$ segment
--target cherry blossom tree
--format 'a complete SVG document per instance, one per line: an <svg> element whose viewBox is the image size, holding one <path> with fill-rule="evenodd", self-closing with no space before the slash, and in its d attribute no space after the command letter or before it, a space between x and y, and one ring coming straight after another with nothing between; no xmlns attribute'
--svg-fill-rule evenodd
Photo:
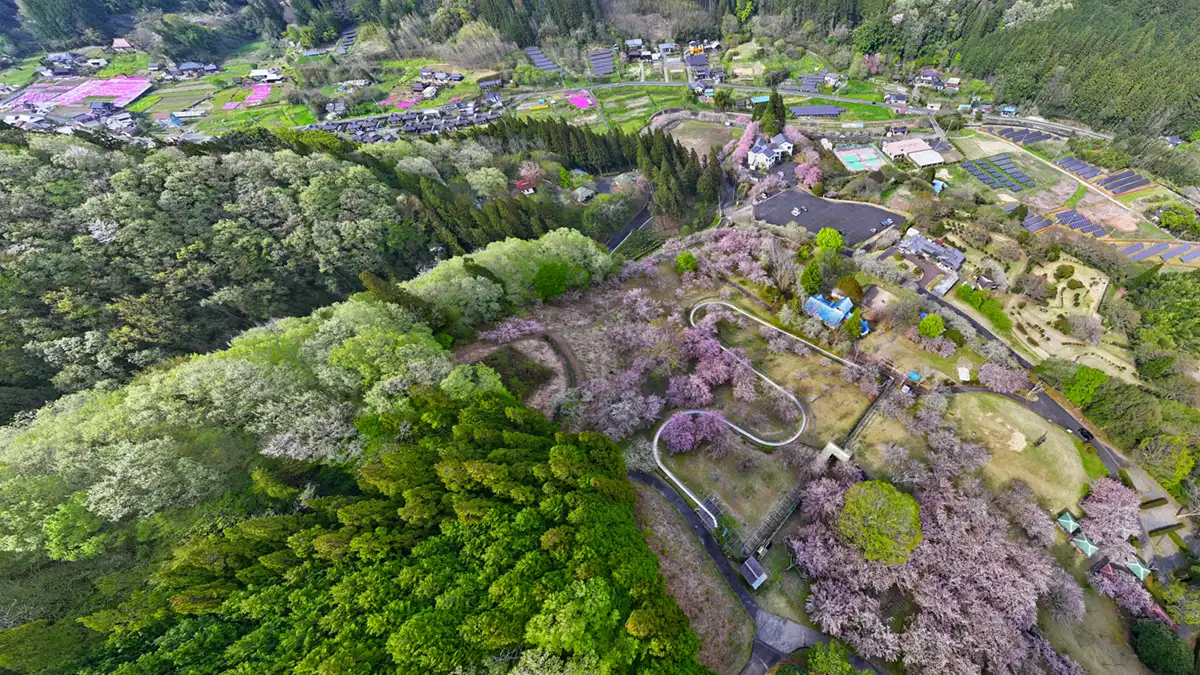
<svg viewBox="0 0 1200 675"><path fill-rule="evenodd" d="M1049 514L1035 503L1032 490L1024 481L1014 480L1008 490L998 496L998 502L1011 519L1036 543L1044 548L1048 548L1053 545L1057 537L1057 529Z"/></svg>
<svg viewBox="0 0 1200 675"><path fill-rule="evenodd" d="M736 168L741 168L746 162L750 147L752 146L759 133L759 123L756 121L751 121L746 127L731 155L731 163Z"/></svg>
<svg viewBox="0 0 1200 675"><path fill-rule="evenodd" d="M819 478L809 483L805 488L805 494L800 504L800 510L802 517L808 520L815 520L830 522L841 510L847 486L830 478Z"/></svg>
<svg viewBox="0 0 1200 675"><path fill-rule="evenodd" d="M1110 563L1095 570L1088 576L1089 583L1100 593L1114 600L1118 606L1139 618L1154 617L1155 601L1139 580L1130 573L1120 569L1115 569Z"/></svg>
<svg viewBox="0 0 1200 675"><path fill-rule="evenodd" d="M980 367L978 377L981 383L996 392L1012 394L1025 390L1029 385L1028 376L1024 370L1017 368L1007 368L994 362L989 362Z"/></svg>
<svg viewBox="0 0 1200 675"><path fill-rule="evenodd" d="M530 335L539 334L545 331L543 327L538 321L513 317L508 317L499 323L492 329L478 332L477 336L483 340L498 344L506 344Z"/></svg>
<svg viewBox="0 0 1200 675"><path fill-rule="evenodd" d="M1139 499L1136 493L1116 480L1105 477L1092 482L1089 494L1080 504L1086 515L1080 523L1082 531L1097 544L1105 555L1120 563L1130 560L1136 554L1128 539L1140 535Z"/></svg>
<svg viewBox="0 0 1200 675"><path fill-rule="evenodd" d="M1049 611L1052 618L1060 623L1069 624L1078 624L1083 620L1086 608L1082 589L1072 576L1062 569L1055 570L1047 594L1043 600L1043 606Z"/></svg>

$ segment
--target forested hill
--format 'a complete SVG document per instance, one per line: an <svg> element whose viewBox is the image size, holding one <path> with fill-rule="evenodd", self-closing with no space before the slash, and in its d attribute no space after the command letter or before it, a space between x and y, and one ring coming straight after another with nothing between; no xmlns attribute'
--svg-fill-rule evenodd
<svg viewBox="0 0 1200 675"><path fill-rule="evenodd" d="M1187 133L1200 128L1200 3L1184 1L1164 2L1157 0L1075 0L1073 9L1059 11L1042 20L1027 21L1015 27L968 37L962 45L962 66L977 77L997 77L1000 96L1011 101L1036 103L1042 114L1077 118L1095 126L1159 133L1166 131Z"/></svg>
<svg viewBox="0 0 1200 675"><path fill-rule="evenodd" d="M122 382L145 367L178 356L220 348L231 336L273 318L301 315L362 290L362 274L394 282L408 279L440 258L466 253L508 237L531 238L559 227L583 227L583 212L551 196L512 197L506 172L545 175L572 168L612 172L638 166L639 154L654 165L691 166L697 159L661 134L634 137L620 133L601 135L556 122L526 123L504 121L473 137L374 145L362 149L323 132L260 131L223 138L213 146L158 150L108 149L74 138L0 131L0 412L0 424L14 413L60 394L107 382Z"/></svg>
<svg viewBox="0 0 1200 675"><path fill-rule="evenodd" d="M155 369L122 387L96 388L70 395L0 431L0 573L4 578L0 670L31 675L213 673L418 673L487 672L488 664L514 661L542 672L699 674L696 636L664 585L656 560L633 521L633 497L619 447L599 433L567 434L512 396L485 365L457 365L434 331L464 332L534 300L589 286L610 276L614 263L600 246L577 232L560 228L535 241L507 240L447 261L403 286L380 284L351 300L243 333L228 349Z"/></svg>

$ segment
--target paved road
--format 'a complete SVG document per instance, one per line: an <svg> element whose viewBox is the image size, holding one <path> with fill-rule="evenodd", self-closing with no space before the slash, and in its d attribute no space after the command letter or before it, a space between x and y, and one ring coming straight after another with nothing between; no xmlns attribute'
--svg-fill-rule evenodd
<svg viewBox="0 0 1200 675"><path fill-rule="evenodd" d="M625 240L633 232L640 229L648 223L652 216L650 209L651 200L648 200L646 204L632 219L629 223L611 236L606 243L607 248L610 253L614 252Z"/></svg>

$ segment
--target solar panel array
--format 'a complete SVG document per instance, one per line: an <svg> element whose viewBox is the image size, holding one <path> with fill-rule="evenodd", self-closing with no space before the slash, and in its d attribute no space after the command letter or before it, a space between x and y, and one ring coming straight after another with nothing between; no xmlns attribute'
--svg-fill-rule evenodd
<svg viewBox="0 0 1200 675"><path fill-rule="evenodd" d="M1130 261L1139 261L1161 253L1170 247L1170 244L1166 243L1160 243L1139 251L1130 256Z"/></svg>
<svg viewBox="0 0 1200 675"><path fill-rule="evenodd" d="M800 89L802 92L813 93L819 93L819 89L824 83L824 77L817 75L803 75L798 78L800 85Z"/></svg>
<svg viewBox="0 0 1200 675"><path fill-rule="evenodd" d="M993 129L989 128L989 130L1006 139L1022 145L1054 139L1053 135L1038 130L1018 128L1003 128Z"/></svg>
<svg viewBox="0 0 1200 675"><path fill-rule="evenodd" d="M980 160L964 162L963 167L975 177L986 185L995 189L1005 188L1015 192L1019 192L1034 185L1034 181L1025 173L1013 165L1010 155L1002 154Z"/></svg>
<svg viewBox="0 0 1200 675"><path fill-rule="evenodd" d="M1059 158L1053 163L1085 179L1090 179L1101 174L1102 170L1074 157Z"/></svg>
<svg viewBox="0 0 1200 675"><path fill-rule="evenodd" d="M1123 194L1140 189L1150 184L1150 180L1131 170L1127 170L1104 179L1098 182L1098 185L1113 193L1118 195Z"/></svg>
<svg viewBox="0 0 1200 675"><path fill-rule="evenodd" d="M1044 217L1037 214L1031 214L1022 221L1022 226L1027 230L1031 232L1036 232L1052 225L1052 222Z"/></svg>
<svg viewBox="0 0 1200 675"><path fill-rule="evenodd" d="M1076 230L1083 234L1090 234L1095 237L1104 236L1107 232L1103 225L1094 223L1084 216L1073 210L1068 210L1055 215L1058 222L1068 226L1071 230Z"/></svg>
<svg viewBox="0 0 1200 675"><path fill-rule="evenodd" d="M1120 249L1120 253L1129 256L1132 261L1141 261L1156 255L1165 262L1177 257L1184 263L1191 262L1200 257L1200 247L1192 248L1191 244L1178 244L1173 246L1169 243L1160 243L1152 245L1147 249L1143 243L1135 243Z"/></svg>
<svg viewBox="0 0 1200 675"><path fill-rule="evenodd" d="M563 70L557 65L550 61L538 47L526 47L525 51L536 67L546 72L555 72L561 74L565 74Z"/></svg>
<svg viewBox="0 0 1200 675"><path fill-rule="evenodd" d="M611 75L614 71L613 58L613 54L612 50L606 49L589 52L589 59L591 63L593 74L597 76Z"/></svg>

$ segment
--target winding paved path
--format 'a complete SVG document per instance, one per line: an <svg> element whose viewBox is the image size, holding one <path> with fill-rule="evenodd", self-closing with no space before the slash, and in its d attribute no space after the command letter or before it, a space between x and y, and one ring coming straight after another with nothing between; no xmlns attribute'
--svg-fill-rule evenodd
<svg viewBox="0 0 1200 675"><path fill-rule="evenodd" d="M808 418L803 405L792 393L772 380L766 375L747 362L748 367L761 379L795 404L801 415L800 425L793 435L783 441L772 441L764 439L728 420L717 412L700 409L683 410L675 412L657 428L653 437L652 446L654 460L659 469L668 477L677 489L697 504L697 508L705 515L712 528L717 526L717 517L704 504L662 461L659 449L659 442L663 431L678 415L712 415L733 430L757 444L769 447L780 447L796 441L807 428ZM692 309L689 315L689 324L695 328L697 314L701 309L715 305L737 312L757 323L776 331L802 343L814 350L846 366L858 367L854 363L846 360L802 338L769 323L731 303L719 299L698 302ZM722 351L730 352L726 347L721 346Z"/></svg>

